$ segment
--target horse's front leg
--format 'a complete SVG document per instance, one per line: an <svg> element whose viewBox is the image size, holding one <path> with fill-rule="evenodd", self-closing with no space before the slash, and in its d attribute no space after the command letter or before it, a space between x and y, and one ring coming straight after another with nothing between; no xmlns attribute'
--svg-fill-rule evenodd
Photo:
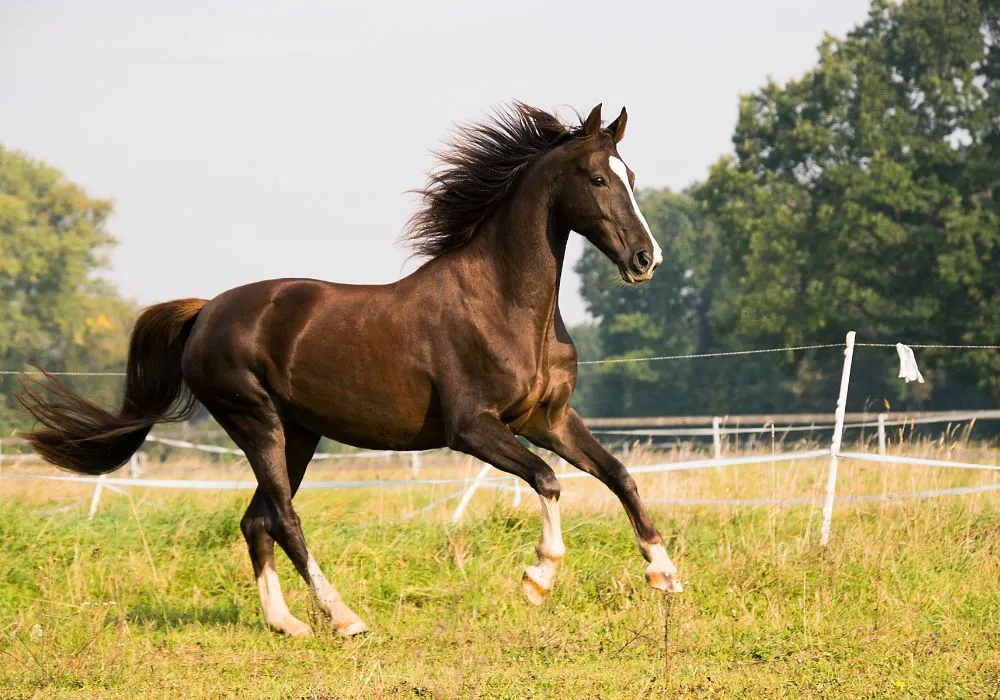
<svg viewBox="0 0 1000 700"><path fill-rule="evenodd" d="M606 450L590 432L573 409L568 409L560 419L551 424L531 427L521 432L524 436L540 447L553 451L575 467L594 476L606 485L620 500L632 524L640 548L644 557L649 564L646 570L646 580L652 587L665 591L677 593L683 591L676 567L667 555L660 536L639 496L635 482L622 463Z"/></svg>
<svg viewBox="0 0 1000 700"><path fill-rule="evenodd" d="M551 590L558 565L565 553L561 530L559 506L560 486L552 469L539 457L524 447L495 414L481 412L459 421L449 436L449 446L478 458L503 471L516 475L528 483L537 493L541 503L543 524L540 544L536 547L537 564L527 566L522 577L522 590L531 603L540 605Z"/></svg>

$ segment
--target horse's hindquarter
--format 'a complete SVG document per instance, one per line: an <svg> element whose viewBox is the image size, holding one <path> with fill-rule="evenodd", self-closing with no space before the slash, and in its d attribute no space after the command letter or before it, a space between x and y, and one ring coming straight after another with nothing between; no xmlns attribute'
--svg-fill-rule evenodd
<svg viewBox="0 0 1000 700"><path fill-rule="evenodd" d="M209 409L250 411L255 401L271 399L281 414L316 432L345 443L376 449L419 449L443 445L439 408L424 360L429 351L414 332L396 298L396 285L341 285L303 278L262 281L230 290L209 302L199 315L184 350L183 371L188 386Z"/></svg>

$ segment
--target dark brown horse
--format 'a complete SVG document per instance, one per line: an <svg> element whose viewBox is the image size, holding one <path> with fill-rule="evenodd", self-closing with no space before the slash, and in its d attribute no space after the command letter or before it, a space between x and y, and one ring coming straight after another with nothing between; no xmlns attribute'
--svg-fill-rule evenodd
<svg viewBox="0 0 1000 700"><path fill-rule="evenodd" d="M266 280L230 290L211 300L185 299L152 306L141 314L131 335L125 396L118 413L104 411L50 377L44 390L27 384L22 403L43 426L28 437L36 451L57 466L87 474L107 473L126 462L156 422L184 419L198 399L245 453L259 484L241 523L257 580L265 620L273 629L294 635L309 634L310 628L291 614L283 599L272 556L275 541L284 549L338 632L349 635L368 629L364 622L346 605L310 555L292 501L321 435L362 448L405 450L451 447L524 479L540 496L543 526L537 564L526 567L521 583L528 600L539 605L549 593L563 550L558 503L561 488L551 467L515 439L520 435L600 479L621 499L648 565L645 577L657 589L680 592L678 575L625 467L598 443L569 404L577 373L576 353L556 305L569 231L582 233L614 263L627 284L650 279L662 255L633 197L633 175L616 152L626 127L626 112L603 128L599 104L580 126L568 127L549 114L519 103L489 122L463 129L422 193L425 207L412 220L408 235L418 251L432 258L409 276L389 285L354 286L307 279Z"/></svg>

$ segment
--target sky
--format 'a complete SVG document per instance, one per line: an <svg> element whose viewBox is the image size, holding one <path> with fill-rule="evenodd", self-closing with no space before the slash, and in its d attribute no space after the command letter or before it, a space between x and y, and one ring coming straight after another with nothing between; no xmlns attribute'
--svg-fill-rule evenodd
<svg viewBox="0 0 1000 700"><path fill-rule="evenodd" d="M710 165L730 150L739 97L768 82L797 78L814 64L825 32L840 37L866 17L868 0L661 0L657 2L439 2L184 0L165 2L61 0L0 0L0 143L50 163L93 196L112 199L116 209L109 228L119 241L105 276L142 305L190 295L209 298L239 284L273 277L311 277L349 283L390 283L420 266L400 240L404 225L419 203L410 190L424 185L433 155L459 124L483 119L494 107L518 99L572 118L601 102L608 121L626 105L630 119L620 153L636 174L636 186L681 189L706 176ZM572 234L560 302L568 324L588 319L572 266L588 242Z"/></svg>

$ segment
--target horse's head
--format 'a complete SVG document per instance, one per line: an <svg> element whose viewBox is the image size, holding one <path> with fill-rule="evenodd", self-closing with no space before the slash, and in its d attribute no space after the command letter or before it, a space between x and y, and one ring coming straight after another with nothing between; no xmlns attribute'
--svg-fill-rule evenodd
<svg viewBox="0 0 1000 700"><path fill-rule="evenodd" d="M634 175L618 154L616 145L623 139L627 118L626 109L607 127L601 128L601 105L597 105L585 121L580 138L574 139L565 146L569 161L557 193L555 208L570 228L584 236L617 265L622 279L631 284L649 280L662 260L662 252L654 238L633 194Z"/></svg>

